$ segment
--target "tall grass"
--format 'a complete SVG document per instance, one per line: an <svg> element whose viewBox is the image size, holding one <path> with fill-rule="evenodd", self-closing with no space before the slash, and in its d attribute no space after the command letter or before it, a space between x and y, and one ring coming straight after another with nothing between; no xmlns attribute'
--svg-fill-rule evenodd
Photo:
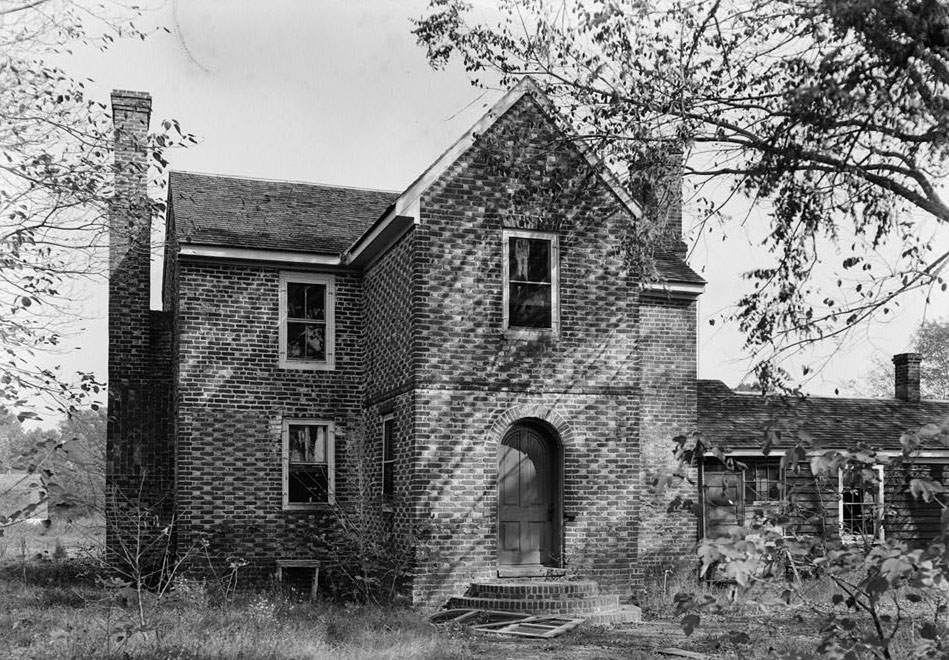
<svg viewBox="0 0 949 660"><path fill-rule="evenodd" d="M329 603L296 601L277 591L260 594L247 594L225 602L215 602L198 583L182 583L182 588L163 602L149 602L146 627L138 626L130 605L96 584L85 571L88 563L69 561L35 566L23 576L20 566L9 566L0 573L0 658L75 659L161 658L238 660L261 660L299 658L358 660L373 658L418 660L442 658L464 658L472 656L465 638L441 635L421 614L408 610L340 607Z"/></svg>

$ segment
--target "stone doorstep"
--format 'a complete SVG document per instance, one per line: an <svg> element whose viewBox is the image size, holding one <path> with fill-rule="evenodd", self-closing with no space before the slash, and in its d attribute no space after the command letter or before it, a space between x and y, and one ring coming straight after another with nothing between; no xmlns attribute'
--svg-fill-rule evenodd
<svg viewBox="0 0 949 660"><path fill-rule="evenodd" d="M519 581L507 581L503 582L475 582L469 587L467 595L476 597L509 598L548 598L552 596L582 597L599 595L598 585L592 581L529 582Z"/></svg>
<svg viewBox="0 0 949 660"><path fill-rule="evenodd" d="M619 608L620 604L618 595L600 595L579 599L522 599L506 598L454 597L449 600L448 607L454 609L474 609L536 613L578 614L595 613L601 610L614 610Z"/></svg>

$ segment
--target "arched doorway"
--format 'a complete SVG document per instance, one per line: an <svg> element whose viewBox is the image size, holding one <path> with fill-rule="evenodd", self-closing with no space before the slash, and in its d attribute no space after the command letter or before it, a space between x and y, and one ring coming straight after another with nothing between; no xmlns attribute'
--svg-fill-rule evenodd
<svg viewBox="0 0 949 660"><path fill-rule="evenodd" d="M498 569L512 569L526 573L542 567L556 567L560 565L562 503L560 478L561 468L560 447L549 434L538 425L518 422L506 433L499 448L498 473Z"/></svg>

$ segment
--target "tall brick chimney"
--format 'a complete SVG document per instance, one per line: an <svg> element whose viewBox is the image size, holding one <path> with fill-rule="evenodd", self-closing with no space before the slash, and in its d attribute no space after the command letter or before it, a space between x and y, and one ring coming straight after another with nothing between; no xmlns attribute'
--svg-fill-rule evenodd
<svg viewBox="0 0 949 660"><path fill-rule="evenodd" d="M114 196L109 207L109 354L108 363L109 413L107 449L109 485L124 490L133 487L142 470L142 426L139 420L149 366L150 334L149 298L150 258L150 209L147 194L148 155L146 145L151 108L151 95L142 92L114 90L111 95L114 129Z"/></svg>
<svg viewBox="0 0 949 660"><path fill-rule="evenodd" d="M893 356L892 360L895 368L895 398L903 401L915 403L919 402L921 398L920 389L920 371L921 355L917 353L901 353Z"/></svg>

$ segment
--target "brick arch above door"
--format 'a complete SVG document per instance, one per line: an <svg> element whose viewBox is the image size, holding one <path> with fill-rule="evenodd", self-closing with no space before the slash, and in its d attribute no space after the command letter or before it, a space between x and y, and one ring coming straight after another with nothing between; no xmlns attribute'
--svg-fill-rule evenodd
<svg viewBox="0 0 949 660"><path fill-rule="evenodd" d="M500 444L507 432L515 423L529 419L539 420L547 423L556 433L555 440L560 442L562 447L568 445L574 434L571 426L553 407L539 404L525 404L510 407L497 417L487 433L487 439L489 443Z"/></svg>

